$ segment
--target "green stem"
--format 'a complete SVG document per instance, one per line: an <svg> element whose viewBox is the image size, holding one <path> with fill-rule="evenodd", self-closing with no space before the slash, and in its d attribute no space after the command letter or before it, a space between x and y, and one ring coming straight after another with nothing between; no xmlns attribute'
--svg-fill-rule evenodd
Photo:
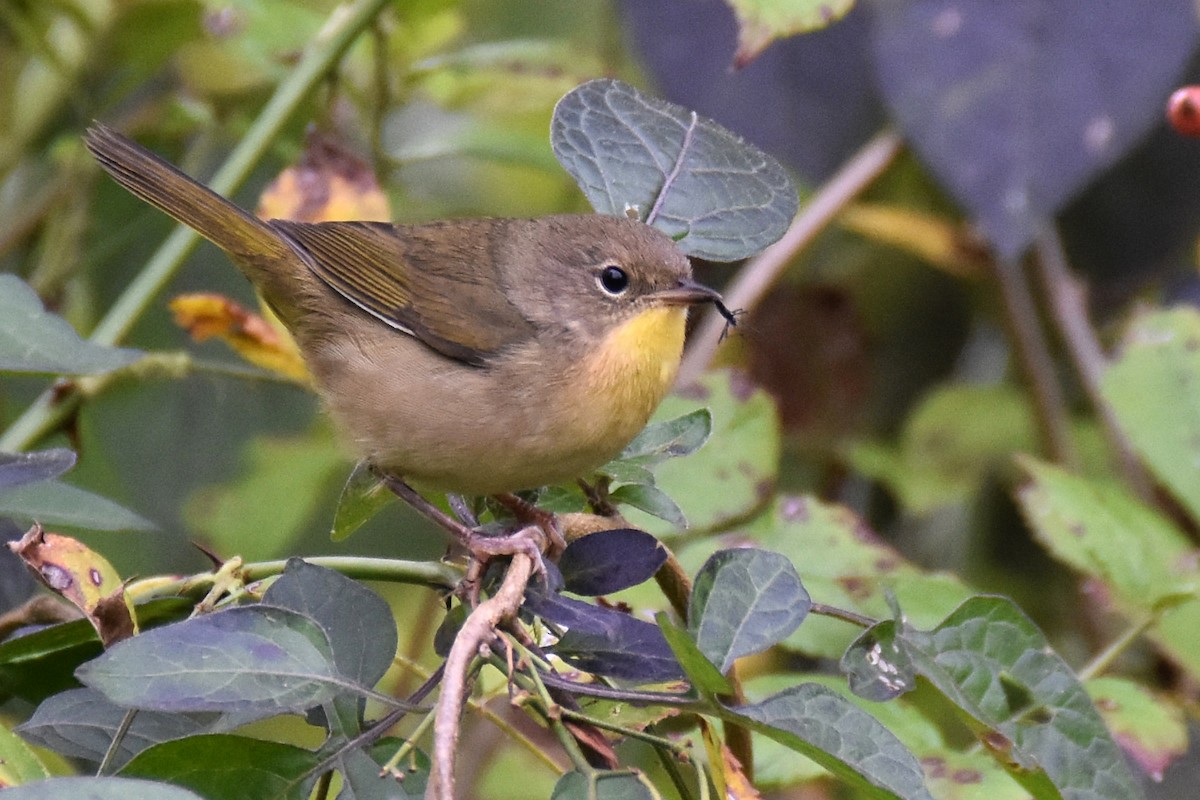
<svg viewBox="0 0 1200 800"><path fill-rule="evenodd" d="M547 724L554 733L577 771L589 774L594 771L575 738L562 722L562 708L551 697L534 663L534 654L513 638L509 637L510 644L521 653L523 659L529 665L527 670L523 673L533 687L535 694L542 703L541 712Z"/></svg>
<svg viewBox="0 0 1200 800"><path fill-rule="evenodd" d="M346 556L306 557L305 562L334 570L352 579L426 585L443 589L452 589L461 579L461 572L451 566L437 562L426 562ZM205 593L212 583L215 574L210 572L172 580L149 578L135 581L126 588L126 595L138 603L155 598ZM285 559L247 564L240 569L244 582L252 582L283 573L287 563Z"/></svg>
<svg viewBox="0 0 1200 800"><path fill-rule="evenodd" d="M227 196L238 188L309 94L329 72L347 49L387 4L390 0L358 0L352 4L336 8L318 39L297 66L279 86L245 136L210 182L211 189ZM111 345L121 341L164 288L171 281L198 240L198 235L188 228L178 227L164 242L97 325L90 338L93 342ZM49 389L0 437L0 450L11 451L24 450L57 426L77 408L80 399L75 393L61 398Z"/></svg>
<svg viewBox="0 0 1200 800"><path fill-rule="evenodd" d="M1080 681L1086 681L1104 672L1110 664L1157 622L1160 614L1152 613L1128 628L1116 639L1077 672L1077 676Z"/></svg>

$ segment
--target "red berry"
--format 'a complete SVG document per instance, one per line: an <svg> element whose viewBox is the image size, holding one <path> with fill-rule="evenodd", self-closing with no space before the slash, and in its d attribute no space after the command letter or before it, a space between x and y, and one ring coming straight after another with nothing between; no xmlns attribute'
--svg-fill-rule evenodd
<svg viewBox="0 0 1200 800"><path fill-rule="evenodd" d="M1191 137L1200 137L1200 86L1193 85L1179 88L1170 96L1167 107L1167 119L1178 134Z"/></svg>

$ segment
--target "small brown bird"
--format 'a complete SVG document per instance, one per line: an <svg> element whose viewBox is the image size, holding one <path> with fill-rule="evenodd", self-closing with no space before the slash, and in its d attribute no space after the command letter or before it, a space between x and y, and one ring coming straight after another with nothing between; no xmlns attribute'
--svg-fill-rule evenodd
<svg viewBox="0 0 1200 800"><path fill-rule="evenodd" d="M717 292L694 282L689 261L667 235L638 221L601 215L562 215L531 219L460 219L408 226L369 222L304 223L257 219L114 130L98 124L85 136L88 148L117 183L219 245L258 289L291 332L336 423L361 456L378 469L426 487L466 494L495 494L573 480L608 462L639 432L674 381L681 356L688 306L711 301L732 321Z"/></svg>

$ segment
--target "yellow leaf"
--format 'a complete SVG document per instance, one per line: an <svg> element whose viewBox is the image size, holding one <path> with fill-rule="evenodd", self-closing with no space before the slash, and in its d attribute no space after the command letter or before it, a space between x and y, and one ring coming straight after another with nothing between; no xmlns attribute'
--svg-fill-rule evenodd
<svg viewBox="0 0 1200 800"><path fill-rule="evenodd" d="M269 320L245 308L236 302L221 295L209 293L194 293L178 296L171 301L170 306L177 324L182 327L198 342L217 336L252 364L300 382L308 382L309 376L298 349L288 333L273 317Z"/></svg>
<svg viewBox="0 0 1200 800"><path fill-rule="evenodd" d="M305 151L300 163L284 170L267 188L261 196L257 214L264 219L283 219L302 222L350 221L391 221L389 198L382 192L369 165L330 136L312 132L306 140Z"/></svg>
<svg viewBox="0 0 1200 800"><path fill-rule="evenodd" d="M975 244L966 229L955 221L932 214L894 205L858 203L847 207L838 218L842 226L874 240L904 250L957 277L980 277L986 256L983 248Z"/></svg>

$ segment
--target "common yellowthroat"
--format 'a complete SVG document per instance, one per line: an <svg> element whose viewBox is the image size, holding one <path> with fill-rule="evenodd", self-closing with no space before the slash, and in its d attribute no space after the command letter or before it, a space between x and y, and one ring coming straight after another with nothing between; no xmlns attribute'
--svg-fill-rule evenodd
<svg viewBox="0 0 1200 800"><path fill-rule="evenodd" d="M256 218L114 130L98 124L86 134L87 147L116 182L221 247L261 293L292 334L339 429L374 467L426 487L466 494L497 494L573 480L608 462L639 432L672 384L679 366L689 305L712 302L732 321L717 292L693 281L690 262L667 235L638 221L602 215L562 215L531 219L463 219L408 226L368 222L304 223Z"/></svg>

